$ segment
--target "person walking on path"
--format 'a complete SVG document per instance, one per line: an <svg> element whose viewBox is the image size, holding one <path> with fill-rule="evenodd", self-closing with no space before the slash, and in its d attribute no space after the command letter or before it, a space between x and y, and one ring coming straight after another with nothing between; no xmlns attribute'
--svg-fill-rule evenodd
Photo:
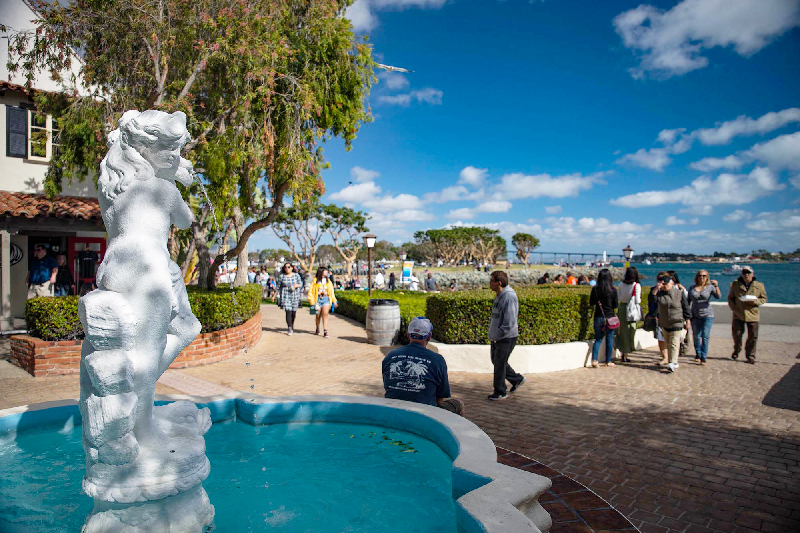
<svg viewBox="0 0 800 533"><path fill-rule="evenodd" d="M431 322L426 317L415 317L409 324L407 332L409 343L388 353L382 362L382 374L386 398L415 402L439 407L457 414L464 416L464 403L459 399L450 398L451 395L446 362L440 354L427 349L427 345L431 338L433 327Z"/></svg>
<svg viewBox="0 0 800 533"><path fill-rule="evenodd" d="M637 326L637 321L641 319L641 304L642 290L639 280L638 270L634 267L627 267L624 279L618 288L619 313L620 325L617 337L617 347L621 353L621 358L623 362L630 362L628 355L635 350L635 337ZM629 307L632 312L634 307L638 309L638 315L630 316Z"/></svg>
<svg viewBox="0 0 800 533"><path fill-rule="evenodd" d="M657 296L658 304L659 325L661 328L667 345L669 361L667 365L668 372L673 373L678 367L678 358L682 341L689 327L691 315L685 294L676 284L672 276L667 274L659 278L663 285Z"/></svg>
<svg viewBox="0 0 800 533"><path fill-rule="evenodd" d="M66 296L75 294L75 282L71 271L66 261L66 255L60 252L57 256L58 270L55 282L55 296Z"/></svg>
<svg viewBox="0 0 800 533"><path fill-rule="evenodd" d="M592 348L592 367L596 369L599 365L598 360L601 343L605 338L606 360L603 366L612 367L616 365L611 361L614 350L614 329L608 328L607 321L609 316L614 317L618 306L618 296L613 284L612 276L608 269L602 269L598 274L597 285L592 288L590 295L590 305L594 310L594 325L595 341Z"/></svg>
<svg viewBox="0 0 800 533"><path fill-rule="evenodd" d="M742 347L742 338L746 327L748 335L745 347L745 354L748 363L755 364L760 314L759 307L767 302L767 295L764 284L756 280L752 267L744 266L740 277L731 284L727 300L729 306L733 313L732 325L733 347L732 359L737 359Z"/></svg>
<svg viewBox="0 0 800 533"><path fill-rule="evenodd" d="M688 289L688 301L691 313L691 327L695 352L695 360L698 364L706 365L710 334L714 320L714 313L710 303L711 298L719 299L721 295L717 280L711 280L706 270L699 270L696 274L693 285Z"/></svg>
<svg viewBox="0 0 800 533"><path fill-rule="evenodd" d="M507 379L512 385L509 392L514 393L525 381L525 377L514 371L508 362L510 356L516 344L518 333L518 319L519 305L518 298L514 290L508 284L508 275L502 271L493 271L490 276L490 289L496 293L492 306L489 330L491 360L494 366L494 391L487 399L494 401L506 399L508 395L506 384Z"/></svg>
<svg viewBox="0 0 800 533"><path fill-rule="evenodd" d="M679 355L682 357L688 355L689 345L689 331L691 328L691 323L687 329L686 334L682 336ZM686 298L688 302L688 289L680 282L678 274L675 270L668 270L667 273L672 277L675 284L683 293L685 298Z"/></svg>
<svg viewBox="0 0 800 533"><path fill-rule="evenodd" d="M288 335L293 335L293 327L297 310L300 306L301 297L302 281L299 274L295 273L292 264L287 262L283 266L281 270L282 274L279 277L277 283L277 291L279 295L279 305L285 311Z"/></svg>
<svg viewBox="0 0 800 533"><path fill-rule="evenodd" d="M45 245L37 243L34 247L34 254L29 263L29 268L26 276L27 294L27 299L38 297L48 297L53 296L53 291L56 280L59 265L56 260L52 256L48 255Z"/></svg>
<svg viewBox="0 0 800 533"><path fill-rule="evenodd" d="M324 337L328 338L328 318L332 305L335 305L336 301L333 284L330 280L330 273L328 269L324 267L319 267L309 292L309 304L317 309L316 320L316 330L315 335L320 335L320 322L322 322Z"/></svg>
<svg viewBox="0 0 800 533"><path fill-rule="evenodd" d="M396 277L394 272L391 272L389 276L388 287L388 291L392 291L396 290Z"/></svg>
<svg viewBox="0 0 800 533"><path fill-rule="evenodd" d="M661 360L658 364L663 366L669 363L667 346L661 329L658 324L658 304L657 295L664 285L661 280L669 274L663 271L657 274L656 279L656 285L652 287L648 296L648 317L654 317L656 320L656 325L653 333L654 337L658 342L659 349L661 356Z"/></svg>

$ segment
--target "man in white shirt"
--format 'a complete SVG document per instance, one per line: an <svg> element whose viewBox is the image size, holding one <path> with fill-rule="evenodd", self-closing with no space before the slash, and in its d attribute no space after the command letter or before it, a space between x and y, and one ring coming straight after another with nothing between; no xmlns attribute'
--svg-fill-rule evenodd
<svg viewBox="0 0 800 533"><path fill-rule="evenodd" d="M418 291L419 289L419 279L415 276L412 274L409 279L410 283L409 291Z"/></svg>

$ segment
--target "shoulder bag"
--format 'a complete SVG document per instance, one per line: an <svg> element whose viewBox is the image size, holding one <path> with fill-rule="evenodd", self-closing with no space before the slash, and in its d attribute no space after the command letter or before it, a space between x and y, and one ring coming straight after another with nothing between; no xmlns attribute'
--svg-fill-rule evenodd
<svg viewBox="0 0 800 533"><path fill-rule="evenodd" d="M641 306L635 302L636 290L636 284L634 284L632 289L631 298L626 308L626 320L629 322L637 322L642 319L642 313Z"/></svg>
<svg viewBox="0 0 800 533"><path fill-rule="evenodd" d="M602 306L598 300L597 304L600 309L602 315L604 319L606 329L614 330L620 327L620 322L619 318L615 315L609 318L606 317Z"/></svg>

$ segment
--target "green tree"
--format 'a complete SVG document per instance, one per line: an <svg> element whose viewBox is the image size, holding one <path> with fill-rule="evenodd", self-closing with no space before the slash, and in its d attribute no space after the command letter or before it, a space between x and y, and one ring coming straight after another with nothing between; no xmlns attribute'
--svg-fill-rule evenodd
<svg viewBox="0 0 800 533"><path fill-rule="evenodd" d="M336 250L345 266L345 272L349 275L352 271L352 267L363 244L362 240L358 235L370 231L366 225L367 217L365 213L348 208L334 205L324 205L322 209L322 226L331 236Z"/></svg>
<svg viewBox="0 0 800 533"><path fill-rule="evenodd" d="M374 77L370 46L354 37L350 23L343 15L351 0L79 0L66 5L46 0L29 0L39 15L34 32L15 32L9 36L9 70L22 71L30 84L39 68L68 85L86 84L87 90L68 89L57 95L40 94L36 104L44 111L59 117L62 130L59 154L52 159L44 187L50 196L59 192L63 181L81 180L94 172L105 152L106 135L126 109L184 110L193 140L186 146L184 155L195 163L222 218L232 217L237 206L246 225L237 231L237 246L216 256L200 285L214 287L216 267L243 252L252 233L274 222L287 196L296 206L325 189L319 173L326 165L320 146L328 137L342 137L348 150L361 124L371 118L364 104ZM77 60L70 51L81 52L77 78L66 74ZM204 226L199 224L191 229L195 240L205 240ZM204 243L195 245L200 256L204 251Z"/></svg>
<svg viewBox="0 0 800 533"><path fill-rule="evenodd" d="M537 238L532 235L518 232L512 236L512 243L516 249L516 255L524 264L527 268L529 259L530 253L539 246L540 242Z"/></svg>

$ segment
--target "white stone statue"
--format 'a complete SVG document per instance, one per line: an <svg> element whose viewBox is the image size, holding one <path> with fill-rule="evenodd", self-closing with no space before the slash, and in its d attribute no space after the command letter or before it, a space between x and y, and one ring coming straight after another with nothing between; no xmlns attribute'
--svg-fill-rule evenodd
<svg viewBox="0 0 800 533"><path fill-rule="evenodd" d="M95 513L112 505L163 499L191 489L193 494L203 490L197 487L208 475L210 467L202 435L210 428L210 411L185 401L154 408L155 383L181 351L198 335L202 327L191 311L180 269L171 259L166 245L171 224L183 229L190 226L194 217L174 183L191 184L193 164L179 155L189 138L184 112L142 111L127 111L119 121L119 128L109 135L109 151L102 162L98 185L99 202L108 237L107 252L97 274L98 289L80 299L79 311L85 334L81 359L81 411L83 418L83 444L86 454L86 475L83 482L83 492L96 499ZM206 496L193 498L201 504L199 523L210 523L214 512ZM127 514L115 506L115 520ZM103 523L97 516L92 522Z"/></svg>

